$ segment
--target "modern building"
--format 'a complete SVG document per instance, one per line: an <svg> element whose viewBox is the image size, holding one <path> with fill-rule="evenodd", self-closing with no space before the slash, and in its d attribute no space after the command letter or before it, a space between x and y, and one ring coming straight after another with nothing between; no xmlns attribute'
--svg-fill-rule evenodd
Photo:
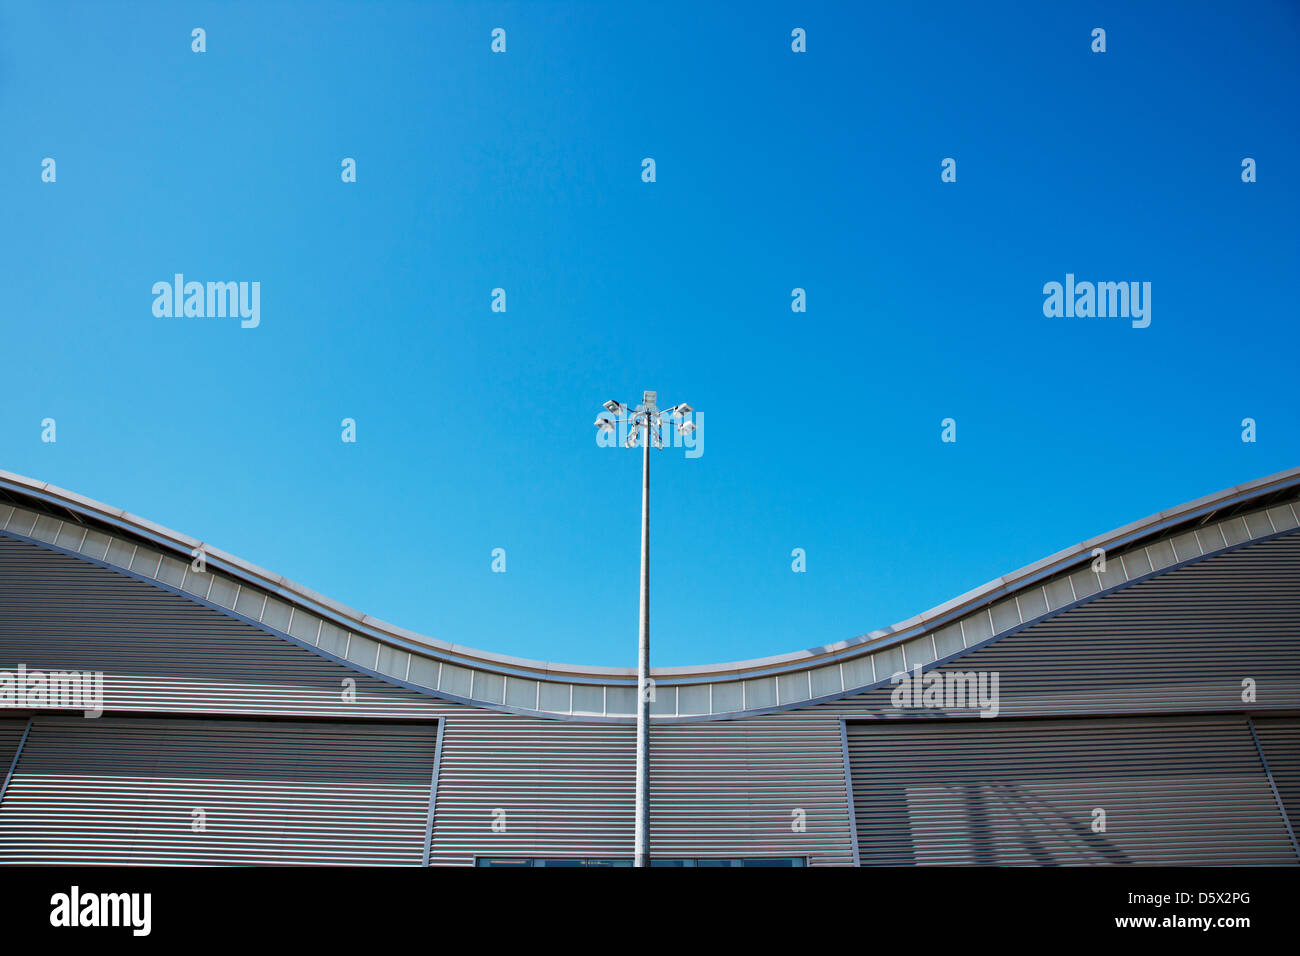
<svg viewBox="0 0 1300 956"><path fill-rule="evenodd" d="M1297 864L1300 811L1300 467L1196 500L1079 544L894 626L835 644L735 664L657 669L652 732L651 854L668 865L842 865L968 863ZM0 861L11 863L237 863L615 865L630 862L633 832L635 671L524 660L448 644L385 623L184 535L55 487L0 471Z"/></svg>

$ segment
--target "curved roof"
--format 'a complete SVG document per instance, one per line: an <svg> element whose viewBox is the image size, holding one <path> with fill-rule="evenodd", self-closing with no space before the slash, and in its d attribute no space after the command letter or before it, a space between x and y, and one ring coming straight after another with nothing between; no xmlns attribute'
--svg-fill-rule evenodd
<svg viewBox="0 0 1300 956"><path fill-rule="evenodd" d="M713 665L653 668L658 693L651 712L664 719L713 719L798 706L855 692L917 663L929 665L1142 578L1203 557L1300 527L1300 468L1294 468L1194 500L1082 542L899 623L835 643L775 656ZM70 552L177 591L368 672L454 700L516 712L590 719L630 720L635 711L635 669L586 666L528 660L441 641L374 618L191 537L69 491L0 470L0 530ZM191 555L203 552L208 570L198 574L190 569ZM1104 549L1108 561L1099 574L1091 569L1096 549Z"/></svg>

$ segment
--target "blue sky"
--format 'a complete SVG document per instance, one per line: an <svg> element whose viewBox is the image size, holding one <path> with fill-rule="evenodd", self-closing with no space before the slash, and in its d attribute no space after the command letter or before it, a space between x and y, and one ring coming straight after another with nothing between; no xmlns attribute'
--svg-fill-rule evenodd
<svg viewBox="0 0 1300 956"><path fill-rule="evenodd" d="M1298 464L1296 288L1300 261L1300 11L1292 4L1040 4L360 3L0 4L1 282L5 303L0 468L55 483L193 535L383 619L460 644L550 661L635 665L640 452L598 448L591 423L605 398L634 401L646 387L703 412L703 455L656 451L652 466L653 662L668 666L764 656L840 640L895 622L1078 541L1173 505ZM151 286L180 272L194 280L261 282L261 323L153 316ZM1153 322L1044 317L1042 286L1070 272L1082 280L1151 282ZM957 183L940 183L942 158L957 159ZM357 159L357 183L340 181L342 158ZM939 441L943 418L957 420L957 443ZM1107 52L1090 52L1092 28L1107 30ZM1242 158L1257 160L1258 182L1241 182ZM356 444L340 441L342 418L357 420ZM807 289L807 313L790 311L793 288ZM191 52L191 28L206 29L207 52ZM489 50L494 27L507 30L506 54ZM791 572L791 549L807 551L807 573ZM793 28L807 30L807 53L790 51ZM1240 441L1244 417L1257 420L1258 441ZM655 158L657 182L641 182L642 158ZM507 312L489 310L495 287L507 290ZM56 182L41 182L42 158L56 159ZM57 420L57 442L40 441L45 417ZM496 547L506 548L507 573L490 571Z"/></svg>

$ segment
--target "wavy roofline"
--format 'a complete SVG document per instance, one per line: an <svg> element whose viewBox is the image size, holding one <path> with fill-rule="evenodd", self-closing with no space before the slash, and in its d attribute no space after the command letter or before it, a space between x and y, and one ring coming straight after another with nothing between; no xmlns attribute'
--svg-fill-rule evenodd
<svg viewBox="0 0 1300 956"><path fill-rule="evenodd" d="M759 676L832 663L857 654L903 642L1071 568L1103 547L1108 552L1198 518L1279 491L1300 487L1300 466L1204 496L1127 524L1064 549L898 623L834 643L778 655L705 665L653 668L655 677L682 684ZM459 664L480 664L490 670L548 680L612 683L635 682L636 669L571 664L534 660L451 643L380 620L188 535L52 484L0 470L0 486L104 523L172 550L188 561L194 549L202 549L208 563L247 582L298 603L351 629Z"/></svg>

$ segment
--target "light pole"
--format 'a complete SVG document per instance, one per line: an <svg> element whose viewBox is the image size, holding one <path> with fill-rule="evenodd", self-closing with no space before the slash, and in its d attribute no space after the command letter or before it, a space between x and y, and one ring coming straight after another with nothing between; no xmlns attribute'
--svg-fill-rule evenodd
<svg viewBox="0 0 1300 956"><path fill-rule="evenodd" d="M632 449L640 440L643 447L642 485L641 546L637 699L636 801L634 843L634 866L641 867L649 866L649 711L652 693L649 672L649 468L651 446L663 448L662 426L675 427L685 436L695 429L694 423L683 420L693 409L684 403L662 412L657 406L657 391L644 391L642 404L635 409L613 400L603 403L609 415L598 417L594 425L605 432L614 432L617 426L629 425L625 445Z"/></svg>

